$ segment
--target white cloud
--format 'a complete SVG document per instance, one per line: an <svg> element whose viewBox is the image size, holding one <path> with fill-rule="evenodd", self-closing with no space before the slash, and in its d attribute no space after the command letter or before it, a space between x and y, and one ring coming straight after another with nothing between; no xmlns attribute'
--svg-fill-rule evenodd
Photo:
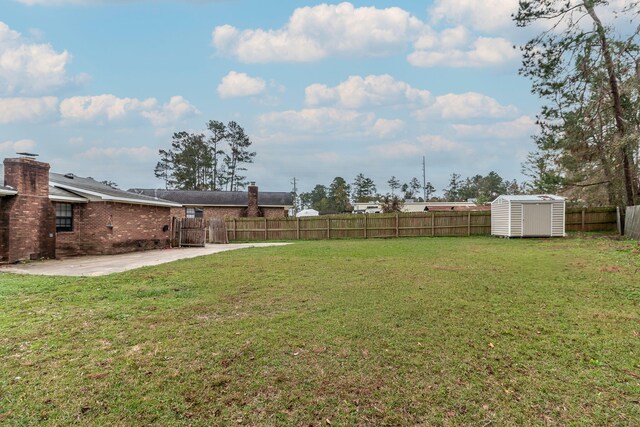
<svg viewBox="0 0 640 427"><path fill-rule="evenodd" d="M435 151L452 151L457 150L462 148L461 144L457 142L444 137L439 135L421 135L416 139L422 144L421 146L422 148L432 152Z"/></svg>
<svg viewBox="0 0 640 427"><path fill-rule="evenodd" d="M88 159L120 158L124 158L142 161L146 160L157 155L157 150L145 146L140 147L121 147L117 148L115 147L103 148L93 147L90 149L79 154L80 157Z"/></svg>
<svg viewBox="0 0 640 427"><path fill-rule="evenodd" d="M525 138L533 135L536 131L537 127L534 119L528 116L522 116L514 120L489 124L472 125L460 124L451 125L459 136L480 138L507 139Z"/></svg>
<svg viewBox="0 0 640 427"><path fill-rule="evenodd" d="M516 26L512 20L511 14L517 12L519 0L436 0L433 6L430 10L430 14L434 22L444 21L448 23L457 23L467 25L477 31L489 32Z"/></svg>
<svg viewBox="0 0 640 427"><path fill-rule="evenodd" d="M345 108L355 109L365 107L405 104L409 103L426 104L430 97L429 91L416 89L404 82L396 80L391 75L369 75L364 78L360 76L351 76L345 81L334 87L330 87L320 84L309 85L305 90L305 101L307 105L335 104Z"/></svg>
<svg viewBox="0 0 640 427"><path fill-rule="evenodd" d="M36 145L35 141L28 139L23 139L16 141L6 141L0 143L0 152L12 153L33 151Z"/></svg>
<svg viewBox="0 0 640 427"><path fill-rule="evenodd" d="M456 26L456 27L445 29L440 33L430 30L421 35L414 43L414 48L418 50L437 49L450 49L459 47L468 43L471 35L465 26Z"/></svg>
<svg viewBox="0 0 640 427"><path fill-rule="evenodd" d="M15 94L40 94L65 85L74 80L67 75L66 67L71 60L71 55L66 51L58 52L49 44L42 44L30 43L23 38L21 34L11 29L4 23L0 21L0 94L10 95Z"/></svg>
<svg viewBox="0 0 640 427"><path fill-rule="evenodd" d="M80 96L64 99L60 104L60 111L62 119L66 121L94 121L102 124L106 121L122 120L138 115L147 119L155 126L165 126L199 113L196 108L181 96L173 96L168 103L158 107L158 101L154 98L148 98L144 100L133 98L120 98L110 94L105 94L94 96Z"/></svg>
<svg viewBox="0 0 640 427"><path fill-rule="evenodd" d="M372 146L368 149L373 153L380 156L391 158L413 157L419 155L423 155L428 152L430 153L439 152L462 152L468 155L469 151L463 145L459 143L439 135L421 135L414 141L399 141L388 144Z"/></svg>
<svg viewBox="0 0 640 427"><path fill-rule="evenodd" d="M494 118L514 116L518 111L517 107L510 105L503 105L493 98L476 92L469 92L461 94L449 94L436 97L433 104L423 109L414 112L414 116L419 119L423 120L433 116L438 116L447 119L462 119L488 117Z"/></svg>
<svg viewBox="0 0 640 427"><path fill-rule="evenodd" d="M298 111L292 110L280 112L275 112L264 114L258 117L258 122L261 126L271 128L277 128L281 130L293 132L308 132L326 134L338 132L342 133L349 132L362 132L371 128L375 121L375 115L372 113L362 113L354 111L331 108L319 108L317 109L305 109Z"/></svg>
<svg viewBox="0 0 640 427"><path fill-rule="evenodd" d="M438 50L418 50L408 55L407 60L413 65L419 67L428 67L445 66L457 68L472 67L476 68L481 67L496 66L508 62L516 60L520 55L518 51L513 48L513 44L504 38L494 38L480 37L473 42L469 49L465 50L460 49ZM427 45L427 42L423 40L419 45Z"/></svg>
<svg viewBox="0 0 640 427"><path fill-rule="evenodd" d="M4 124L22 121L28 121L32 122L52 114L56 112L59 100L55 97L51 97L29 98L19 97L17 98L0 98L0 123Z"/></svg>
<svg viewBox="0 0 640 427"><path fill-rule="evenodd" d="M60 103L60 112L63 119L68 120L102 120L106 119L110 121L124 118L132 112L151 110L156 106L158 100L151 98L142 101L134 98L119 98L110 94L104 94L95 96L78 96L65 99Z"/></svg>
<svg viewBox="0 0 640 427"><path fill-rule="evenodd" d="M181 96L173 96L168 103L166 103L159 109L148 111L144 111L140 114L149 120L153 125L157 127L169 125L180 121L185 118L200 114L199 110Z"/></svg>
<svg viewBox="0 0 640 427"><path fill-rule="evenodd" d="M383 139L392 136L396 135L405 128L405 121L398 119L391 120L383 118L376 120L371 131L376 137Z"/></svg>
<svg viewBox="0 0 640 427"><path fill-rule="evenodd" d="M212 43L220 53L231 55L246 63L285 62L307 62L319 60L331 55L346 55L369 56L385 55L404 49L408 42L415 40L425 27L424 23L403 9L396 7L381 9L374 7L354 7L352 3L345 2L335 5L323 4L311 7L304 7L296 9L285 26L279 29L271 30L258 29L241 31L230 25L217 26L212 33Z"/></svg>
<svg viewBox="0 0 640 427"><path fill-rule="evenodd" d="M286 25L278 29L248 29L242 30L227 24L216 27L212 33L212 44L220 54L233 56L243 63L294 62L313 62L332 56L348 56L352 57L393 55L405 51L411 43L416 50L406 58L412 65L422 67L485 67L499 65L519 57L510 42L503 38L474 37L466 25L457 25L438 32L425 23L402 8L355 7L352 3L344 2L339 4L324 4L295 9ZM447 6L444 0L435 11L434 21L442 20ZM471 12L459 16L458 20L466 23L464 17L475 11L470 0L456 0L471 8ZM501 0L491 0L492 4Z"/></svg>
<svg viewBox="0 0 640 427"><path fill-rule="evenodd" d="M400 142L395 142L390 144L380 145L369 147L369 151L376 155L388 158L409 157L424 153L421 147L417 144L410 142L402 141Z"/></svg>
<svg viewBox="0 0 640 427"><path fill-rule="evenodd" d="M227 75L223 77L222 82L218 85L217 90L218 93L221 98L229 98L251 96L259 95L265 91L266 87L266 83L263 79L251 77L245 73L239 73L231 70Z"/></svg>

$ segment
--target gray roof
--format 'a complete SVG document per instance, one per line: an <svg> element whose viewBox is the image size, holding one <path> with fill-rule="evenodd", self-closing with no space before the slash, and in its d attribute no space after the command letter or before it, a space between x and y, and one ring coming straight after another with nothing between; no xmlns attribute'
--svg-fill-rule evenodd
<svg viewBox="0 0 640 427"><path fill-rule="evenodd" d="M55 187L51 185L49 187L49 199L53 201L59 202L80 203L87 203L88 199L61 188Z"/></svg>
<svg viewBox="0 0 640 427"><path fill-rule="evenodd" d="M11 187L5 186L0 185L0 196L13 195L17 194L17 191Z"/></svg>
<svg viewBox="0 0 640 427"><path fill-rule="evenodd" d="M172 201L187 206L247 206L248 202L248 193L245 191L201 191L179 190L147 189L134 189L128 189L128 191L148 196ZM264 206L287 207L293 205L293 197L291 193L287 192L258 192L258 206Z"/></svg>
<svg viewBox="0 0 640 427"><path fill-rule="evenodd" d="M114 188L90 178L79 177L72 174L68 174L64 175L55 173L50 173L49 177L50 185L50 192L52 187L65 190L90 201L107 201L157 206L178 207L181 206L169 201L132 193Z"/></svg>

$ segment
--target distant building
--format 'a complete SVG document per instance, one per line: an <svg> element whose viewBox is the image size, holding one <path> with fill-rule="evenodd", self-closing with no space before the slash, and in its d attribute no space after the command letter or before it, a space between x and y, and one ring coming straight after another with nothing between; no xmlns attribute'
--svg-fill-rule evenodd
<svg viewBox="0 0 640 427"><path fill-rule="evenodd" d="M481 211L490 210L491 206L478 205L473 202L416 202L410 201L412 202L405 202L401 212L431 212L454 211Z"/></svg>
<svg viewBox="0 0 640 427"><path fill-rule="evenodd" d="M248 187L248 192L236 191L201 191L179 190L147 189L132 188L127 191L159 199L168 200L179 204L182 208L172 209L172 216L186 218L196 218L201 217L206 219L232 217L256 217L279 218L288 216L289 209L293 207L293 195L289 192L258 192L258 187L253 184Z"/></svg>
<svg viewBox="0 0 640 427"><path fill-rule="evenodd" d="M365 213L369 214L376 213L382 213L382 205L374 201L372 202L353 203L353 214L361 214Z"/></svg>

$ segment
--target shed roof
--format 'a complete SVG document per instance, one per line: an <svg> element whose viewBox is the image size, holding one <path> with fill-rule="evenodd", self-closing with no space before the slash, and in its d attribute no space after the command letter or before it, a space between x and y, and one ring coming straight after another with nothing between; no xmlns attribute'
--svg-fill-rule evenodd
<svg viewBox="0 0 640 427"><path fill-rule="evenodd" d="M543 194L541 195L503 195L499 196L496 200L500 199L510 201L533 202L543 202L562 201L566 199L560 196Z"/></svg>
<svg viewBox="0 0 640 427"><path fill-rule="evenodd" d="M185 206L247 206L248 202L248 196L247 192L235 191L201 191L179 190L147 189L133 188L128 191L138 194L172 201ZM287 192L258 192L258 205L264 207L268 206L277 207L288 207L293 205L293 197L291 193Z"/></svg>
<svg viewBox="0 0 640 427"><path fill-rule="evenodd" d="M0 186L0 197L4 196L13 195L17 194L17 191L11 187L5 186Z"/></svg>
<svg viewBox="0 0 640 427"><path fill-rule="evenodd" d="M97 181L92 178L84 178L69 174L64 175L55 173L50 173L49 178L50 188L52 187L65 190L90 201L106 201L156 206L175 207L181 207L177 204L169 201L129 192L117 189Z"/></svg>

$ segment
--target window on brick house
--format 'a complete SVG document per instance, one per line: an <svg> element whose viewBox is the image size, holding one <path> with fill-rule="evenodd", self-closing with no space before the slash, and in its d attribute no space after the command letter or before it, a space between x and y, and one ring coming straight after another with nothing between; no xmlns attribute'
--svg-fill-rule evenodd
<svg viewBox="0 0 640 427"><path fill-rule="evenodd" d="M203 209L199 207L187 207L186 210L186 218L202 218L203 216Z"/></svg>
<svg viewBox="0 0 640 427"><path fill-rule="evenodd" d="M64 232L73 231L73 205L69 203L55 203L56 219L56 232Z"/></svg>

